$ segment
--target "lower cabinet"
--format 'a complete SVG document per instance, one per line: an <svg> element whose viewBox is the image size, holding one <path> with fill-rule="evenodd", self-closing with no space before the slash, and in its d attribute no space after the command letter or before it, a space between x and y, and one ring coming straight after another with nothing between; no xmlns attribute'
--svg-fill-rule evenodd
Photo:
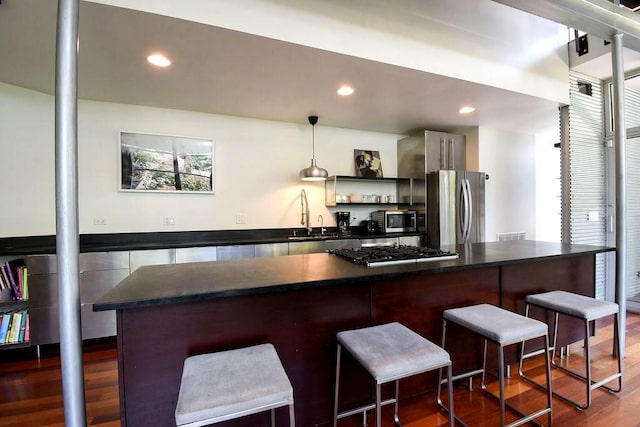
<svg viewBox="0 0 640 427"><path fill-rule="evenodd" d="M58 297L58 291L56 255L31 255L26 257L26 262L28 269L28 279L30 294L30 330L31 344L37 345L53 343L59 342Z"/></svg>
<svg viewBox="0 0 640 427"><path fill-rule="evenodd" d="M149 265L214 261L219 260L300 254L322 252L330 249L355 248L365 245L396 244L415 244L411 237L381 239L345 239L258 244L141 250L83 253L79 256L82 339L89 339L116 336L116 327L115 312L111 311L93 312L93 303L139 267ZM56 255L30 255L25 258L28 267L30 294L29 308L31 329L31 344L38 345L58 343L60 340L57 268Z"/></svg>
<svg viewBox="0 0 640 427"><path fill-rule="evenodd" d="M116 332L115 312L93 312L93 302L99 298L129 275L129 251L117 252L84 253L79 256L80 276L80 291L82 338L87 339L114 336ZM30 306L31 345L39 345L55 343L60 342L57 268L55 255L35 255L27 257L27 265L29 269L29 282L31 295Z"/></svg>

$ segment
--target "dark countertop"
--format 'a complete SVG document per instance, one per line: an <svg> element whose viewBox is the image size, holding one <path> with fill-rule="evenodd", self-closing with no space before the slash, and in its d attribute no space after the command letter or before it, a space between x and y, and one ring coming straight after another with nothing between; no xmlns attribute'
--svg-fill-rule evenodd
<svg viewBox="0 0 640 427"><path fill-rule="evenodd" d="M484 267L499 266L548 258L577 256L611 251L615 248L586 245L576 245L534 241L509 241L505 242L491 242L444 248L459 254L458 260L438 261L377 267L363 267L327 253L281 256L195 263L147 266L138 269L93 304L94 311L136 308L155 305L255 294L290 291L308 287L346 284L363 281L379 280L439 272Z"/></svg>
<svg viewBox="0 0 640 427"><path fill-rule="evenodd" d="M80 253L111 251L164 249L174 248L276 243L286 243L296 241L315 241L343 239L381 238L418 235L417 233L409 234L397 233L391 234L369 235L365 233L363 227L352 227L352 232L349 236L339 235L335 227L327 227L327 237L323 239L310 237L305 238L306 230L301 228L287 229L212 230L168 232L84 234L79 236ZM15 256L19 255L56 254L56 236L51 234L46 236L33 236L0 238L0 255ZM316 235L320 234L320 229L314 229L312 233ZM296 235L295 239L289 238Z"/></svg>

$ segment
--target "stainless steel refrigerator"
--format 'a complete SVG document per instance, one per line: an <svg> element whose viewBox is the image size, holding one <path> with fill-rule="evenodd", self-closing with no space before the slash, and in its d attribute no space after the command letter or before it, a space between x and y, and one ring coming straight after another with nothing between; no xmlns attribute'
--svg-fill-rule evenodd
<svg viewBox="0 0 640 427"><path fill-rule="evenodd" d="M399 140L397 145L398 175L398 201L401 208L418 210L418 223L421 234L421 244L434 248L450 244L461 244L485 241L485 173L464 171L466 163L466 141L465 136L426 130Z"/></svg>
<svg viewBox="0 0 640 427"><path fill-rule="evenodd" d="M453 170L441 170L428 173L426 190L427 196L426 213L427 243L429 247L437 248L445 245L481 242L485 240L485 188L486 174L482 172L472 172Z"/></svg>

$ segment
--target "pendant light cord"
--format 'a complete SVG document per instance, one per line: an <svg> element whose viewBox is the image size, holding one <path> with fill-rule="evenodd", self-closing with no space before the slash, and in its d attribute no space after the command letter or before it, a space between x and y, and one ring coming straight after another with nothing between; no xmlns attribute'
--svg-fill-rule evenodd
<svg viewBox="0 0 640 427"><path fill-rule="evenodd" d="M315 125L316 124L312 125L312 159L315 159Z"/></svg>

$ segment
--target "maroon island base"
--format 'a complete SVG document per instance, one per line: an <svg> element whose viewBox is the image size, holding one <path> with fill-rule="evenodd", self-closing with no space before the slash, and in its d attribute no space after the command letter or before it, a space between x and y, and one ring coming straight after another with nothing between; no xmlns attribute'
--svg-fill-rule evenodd
<svg viewBox="0 0 640 427"><path fill-rule="evenodd" d="M435 343L440 343L443 309L481 303L489 303L523 314L523 299L527 294L560 289L594 296L595 255L612 248L527 241L485 243L451 249L461 254L458 260L398 266L368 268L355 265L329 254L312 254L213 262L141 267L93 306L95 310L117 310L117 328L121 415L122 426L175 426L174 413L184 359L192 355L270 342L275 346L294 388L296 424L303 426L329 425L331 421L335 370L336 332L397 320ZM446 346L453 356L454 373L480 366L480 341L464 335L464 331L451 329ZM344 362L341 401L344 405L363 403L371 398L368 377L357 364L347 358ZM428 373L402 382L401 391L406 396L434 389L436 382L434 374ZM268 421L265 413L225 423L229 426L252 426ZM582 328L577 325L560 337L561 345L580 340ZM288 425L285 410L277 413L277 425ZM513 362L516 355L513 351L509 356Z"/></svg>

